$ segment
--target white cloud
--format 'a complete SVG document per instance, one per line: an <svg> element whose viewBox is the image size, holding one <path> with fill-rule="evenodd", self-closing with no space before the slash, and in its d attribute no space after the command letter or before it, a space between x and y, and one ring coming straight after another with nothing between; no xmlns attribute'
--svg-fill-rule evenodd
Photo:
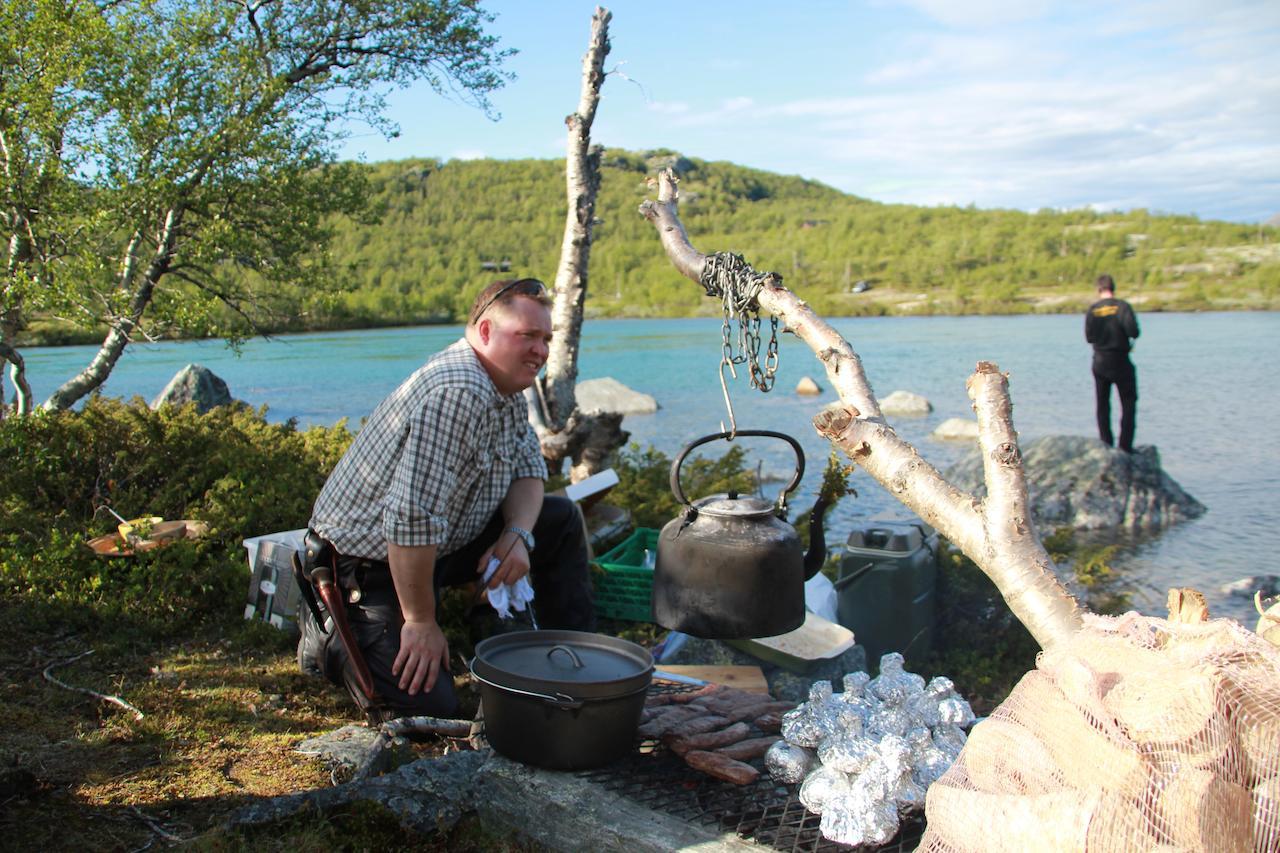
<svg viewBox="0 0 1280 853"><path fill-rule="evenodd" d="M670 115L682 115L690 112L690 107L688 103L676 101L648 101L644 106L650 111Z"/></svg>
<svg viewBox="0 0 1280 853"><path fill-rule="evenodd" d="M465 160L471 160L484 159L487 155L482 149L469 148L467 149L458 149L451 153L452 159Z"/></svg>
<svg viewBox="0 0 1280 853"><path fill-rule="evenodd" d="M1088 21L1065 21L1049 31L999 27L980 35L942 33L916 37L855 85L828 85L822 95L747 107L745 98L698 116L720 124L722 136L754 137L759 156L733 154L734 159L765 166L778 150L810 153L802 173L859 194L890 201L1028 208L1100 206L1192 211L1204 216L1266 219L1280 207L1280 33L1259 36L1248 24L1280 16L1261 6L1228 2L1220 12L1195 18L1205 5L1188 2L1159 29L1136 13L1132 25L1146 28L1117 42L1096 39ZM1243 47L1234 54L1218 51L1234 39ZM1270 38L1270 52L1259 49Z"/></svg>

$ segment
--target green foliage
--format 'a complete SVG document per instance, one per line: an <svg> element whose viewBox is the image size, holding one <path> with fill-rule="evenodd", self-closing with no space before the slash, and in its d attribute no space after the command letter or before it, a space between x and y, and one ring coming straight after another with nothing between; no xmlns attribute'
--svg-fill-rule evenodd
<svg viewBox="0 0 1280 853"><path fill-rule="evenodd" d="M1119 549L1115 543L1093 542L1080 536L1070 526L1056 529L1043 543L1056 565L1069 568L1080 595L1092 611L1106 615L1115 615L1129 610L1132 605L1132 591L1121 587L1122 578L1111 565Z"/></svg>
<svg viewBox="0 0 1280 853"><path fill-rule="evenodd" d="M666 455L650 446L643 449L634 443L621 451L615 468L620 480L610 493L609 502L630 509L634 526L659 529L678 515L682 507L672 492L669 485L671 461ZM681 466L681 487L690 501L712 494L734 491L749 493L755 489L754 475L745 468L744 453L741 447L734 446L718 459L691 455Z"/></svg>
<svg viewBox="0 0 1280 853"><path fill-rule="evenodd" d="M93 398L81 412L52 412L0 421L0 455L21 463L0 467L0 597L16 604L30 624L63 624L72 629L115 623L150 634L167 633L183 625L237 617L247 580L246 558L239 542L248 536L304 526L323 480L352 439L344 424L298 432L292 424L270 424L263 412L240 406L219 407L202 416L191 406L152 411L143 403ZM95 556L84 544L89 537L114 532L116 519L98 507L105 503L127 518L154 515L169 519L197 519L209 524L209 534L201 540L184 540L128 559Z"/></svg>
<svg viewBox="0 0 1280 853"><path fill-rule="evenodd" d="M482 29L492 18L471 0L396 0L231 4L202 0L130 0L100 4L0 0L0 129L5 133L5 169L0 171L6 242L17 264L8 264L0 296L3 342L31 318L57 312L101 333L112 329L113 357L92 375L67 382L48 401L55 409L68 407L102 381L144 314L153 333L236 338L261 327L279 327L324 306L349 283L344 266L325 251L336 222L372 223L364 168L335 161L335 146L348 122L394 131L382 117L386 90L418 81L488 109L487 95L508 79L498 68L508 55Z"/></svg>
<svg viewBox="0 0 1280 853"><path fill-rule="evenodd" d="M673 153L611 150L604 155L586 310L589 316L689 316L714 312L717 305L672 269L648 223L635 213L638 202L653 195L643 176L674 160L682 168L680 215L698 249L742 251L757 269L777 271L821 315L1012 313L1084 309L1093 296L1092 281L1102 270L1111 272L1138 308L1276 307L1276 279L1280 258L1273 230L1186 217L1076 211L1029 214L1016 211L878 204L809 181ZM481 264L509 262L513 273L551 277L556 269L563 226L564 164L559 160L469 161L406 160L365 166L376 203L387 215L377 226L337 223L333 254L354 269L355 289L332 300L329 313L308 314L307 323L349 326L461 320L472 295L491 276ZM1200 277L1223 286L1219 294L1193 284ZM866 293L851 292L860 279L872 284ZM1233 260L1238 255L1255 258L1253 267Z"/></svg>

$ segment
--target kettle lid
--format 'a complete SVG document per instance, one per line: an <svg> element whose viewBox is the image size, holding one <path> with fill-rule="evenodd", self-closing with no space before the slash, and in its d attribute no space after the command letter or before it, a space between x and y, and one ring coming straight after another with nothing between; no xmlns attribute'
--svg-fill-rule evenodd
<svg viewBox="0 0 1280 853"><path fill-rule="evenodd" d="M692 505L698 513L714 517L752 518L776 515L777 508L774 503L754 496L741 496L731 492L710 495L694 501Z"/></svg>

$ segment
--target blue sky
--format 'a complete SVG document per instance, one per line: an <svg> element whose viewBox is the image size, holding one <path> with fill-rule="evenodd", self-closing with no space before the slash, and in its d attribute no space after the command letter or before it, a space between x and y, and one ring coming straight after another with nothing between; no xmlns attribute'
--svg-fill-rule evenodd
<svg viewBox="0 0 1280 853"><path fill-rule="evenodd" d="M787 3L746 0L615 0L610 28L612 51L592 140L609 147L637 150L664 147L707 160L726 160L774 172L801 175L876 201L1024 209L1093 207L1102 210L1147 209L1244 222L1261 222L1280 212L1280 0L1165 0L1161 2L1043 2L1039 0L815 0ZM593 3L562 0L496 0L482 4L498 17L488 30L519 52L506 66L518 77L491 98L499 119L420 87L392 93L390 116L402 129L394 140L361 129L341 149L341 156L372 161L408 158L548 158L564 156L564 116L576 108Z"/></svg>

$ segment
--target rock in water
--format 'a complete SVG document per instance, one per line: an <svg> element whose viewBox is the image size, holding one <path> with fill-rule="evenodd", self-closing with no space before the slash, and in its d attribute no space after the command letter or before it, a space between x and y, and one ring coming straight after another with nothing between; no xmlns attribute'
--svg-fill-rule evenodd
<svg viewBox="0 0 1280 853"><path fill-rule="evenodd" d="M165 405L181 406L191 402L195 403L198 411L203 414L216 406L233 403L227 384L210 370L198 364L188 364L177 373L164 389L151 403L151 409L157 409Z"/></svg>
<svg viewBox="0 0 1280 853"><path fill-rule="evenodd" d="M1047 436L1029 442L1022 451L1033 518L1044 530L1063 525L1082 530L1114 528L1158 529L1202 515L1206 508L1181 488L1161 467L1158 450L1153 446L1140 446L1131 455L1109 447L1097 439L1080 436ZM985 497L980 452L975 450L947 473L954 485Z"/></svg>
<svg viewBox="0 0 1280 853"><path fill-rule="evenodd" d="M969 440L976 440L978 436L978 425L976 420L960 418L948 418L932 432L933 437L944 440L964 441Z"/></svg>
<svg viewBox="0 0 1280 853"><path fill-rule="evenodd" d="M804 376L799 381L795 390L797 394L804 395L819 395L823 392L822 389L815 380L808 376Z"/></svg>
<svg viewBox="0 0 1280 853"><path fill-rule="evenodd" d="M896 390L880 401L881 411L887 415L910 416L924 416L933 411L933 407L929 400L921 395L903 390Z"/></svg>
<svg viewBox="0 0 1280 853"><path fill-rule="evenodd" d="M606 377L578 382L575 387L575 397L579 410L585 414L600 412L614 412L624 414L643 414L656 412L659 407L655 399L650 395L634 391L613 378Z"/></svg>

